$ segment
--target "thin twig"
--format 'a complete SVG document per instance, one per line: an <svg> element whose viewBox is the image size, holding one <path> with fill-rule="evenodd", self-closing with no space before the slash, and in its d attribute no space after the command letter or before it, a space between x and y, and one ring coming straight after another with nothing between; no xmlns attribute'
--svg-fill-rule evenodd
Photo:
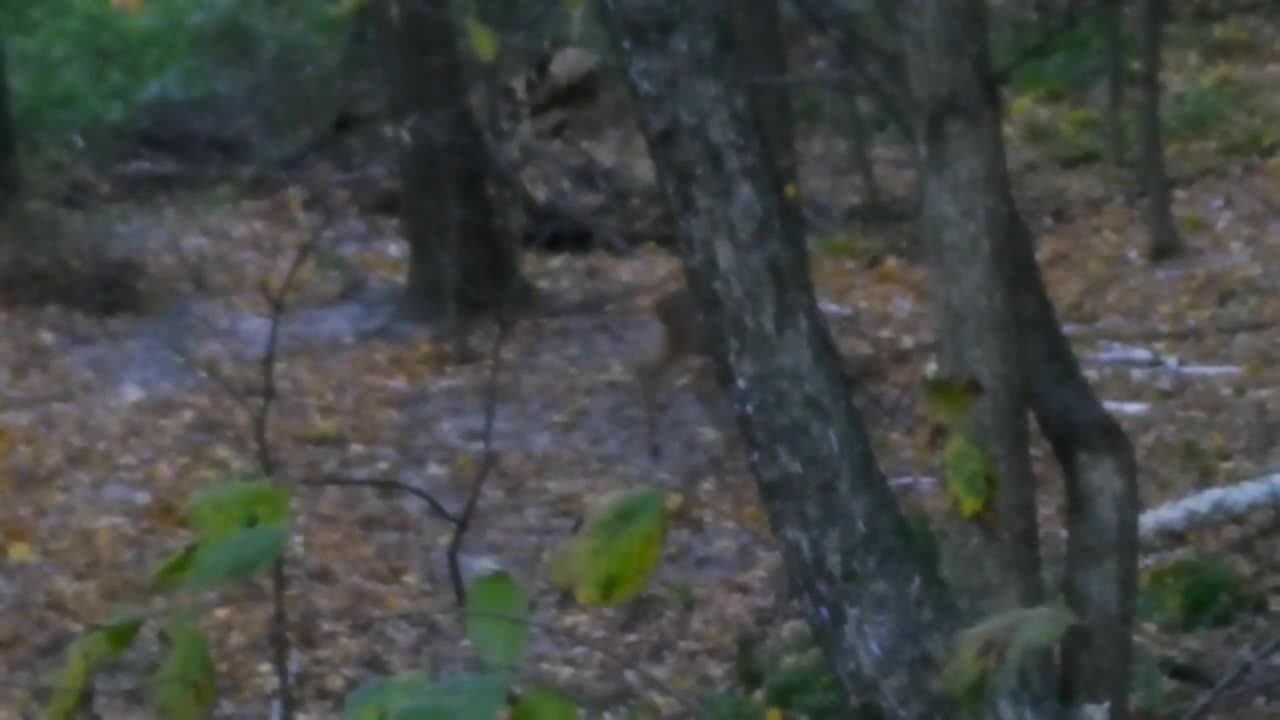
<svg viewBox="0 0 1280 720"><path fill-rule="evenodd" d="M460 517L446 508L443 504L428 492L413 485L399 481L383 479L368 479L333 477L303 480L304 485L320 487L325 486L366 487L372 489L387 490L405 493L424 501L438 518L455 525L460 522Z"/></svg>
<svg viewBox="0 0 1280 720"><path fill-rule="evenodd" d="M465 504L455 524L454 532L447 550L447 557L451 581L458 606L463 606L466 596L466 591L459 560L459 553L462 543L474 517L482 490L496 465L496 454L493 448L493 438L497 412L502 351L511 327L505 308L500 305L497 312L497 330L490 356L490 369L485 400L482 458Z"/></svg>
<svg viewBox="0 0 1280 720"><path fill-rule="evenodd" d="M260 467L267 476L274 475L276 464L270 449L269 436L269 424L274 402L277 397L276 373L280 328L286 307L287 297L297 277L299 271L314 250L314 242L306 242L297 251L279 288L274 291L265 287L263 293L268 304L270 315L268 335L260 365L262 385L260 403L254 418L254 434Z"/></svg>
<svg viewBox="0 0 1280 720"><path fill-rule="evenodd" d="M308 241L299 248L279 287L276 291L264 286L264 293L270 312L269 330L261 362L262 383L260 403L254 417L254 435L260 469L268 477L274 476L277 464L270 448L269 426L271 414L277 394L276 373L280 328L286 308L288 296L301 268L314 250L315 241ZM274 671L277 679L279 698L277 717L281 720L292 720L294 716L294 701L289 670L290 645L288 636L287 583L284 551L272 565L272 614L271 639Z"/></svg>
<svg viewBox="0 0 1280 720"><path fill-rule="evenodd" d="M1246 658L1242 658L1227 674L1222 677L1214 687L1202 695L1188 711L1181 716L1181 720L1197 720L1207 716L1212 706L1216 702L1233 686L1252 670L1254 665L1280 649L1280 637L1272 639L1259 649Z"/></svg>

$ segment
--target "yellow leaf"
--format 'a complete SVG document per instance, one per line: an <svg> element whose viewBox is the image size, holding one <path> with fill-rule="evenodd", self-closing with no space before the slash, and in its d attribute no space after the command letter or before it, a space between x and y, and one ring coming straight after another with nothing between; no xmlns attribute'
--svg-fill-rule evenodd
<svg viewBox="0 0 1280 720"><path fill-rule="evenodd" d="M474 55L483 63L491 63L497 58L500 48L500 40L497 34L489 27L475 18L468 17L465 22L469 44Z"/></svg>
<svg viewBox="0 0 1280 720"><path fill-rule="evenodd" d="M7 544L6 551L7 558L11 563L18 564L24 564L32 562L35 556L32 546L27 541L15 541Z"/></svg>
<svg viewBox="0 0 1280 720"><path fill-rule="evenodd" d="M453 471L459 475L474 475L476 468L476 464L474 456L467 454L461 454L453 462Z"/></svg>
<svg viewBox="0 0 1280 720"><path fill-rule="evenodd" d="M996 479L990 458L977 441L964 433L952 431L944 448L943 465L946 489L961 516L968 520L989 510L995 493Z"/></svg>
<svg viewBox="0 0 1280 720"><path fill-rule="evenodd" d="M549 570L555 587L572 591L576 600L583 605L600 606L616 605L634 597L644 588L656 567L664 545L667 521L664 493L648 488L638 488L622 494L591 513L580 534L570 539L552 558Z"/></svg>
<svg viewBox="0 0 1280 720"><path fill-rule="evenodd" d="M784 713L780 708L774 707L770 707L766 714L766 720L784 720Z"/></svg>
<svg viewBox="0 0 1280 720"><path fill-rule="evenodd" d="M788 182L784 187L783 192L785 199L792 200L796 198L798 194L798 190L796 184L793 182Z"/></svg>

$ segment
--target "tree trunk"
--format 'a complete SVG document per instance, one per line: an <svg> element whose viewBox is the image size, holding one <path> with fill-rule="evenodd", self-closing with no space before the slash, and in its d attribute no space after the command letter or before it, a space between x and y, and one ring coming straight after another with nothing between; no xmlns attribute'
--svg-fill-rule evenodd
<svg viewBox="0 0 1280 720"><path fill-rule="evenodd" d="M918 551L892 493L875 462L861 418L850 403L848 380L815 302L797 207L786 199L736 65L730 24L731 0L600 0L603 20L620 58L676 229L677 243L690 290L701 307L720 381L733 404L759 490L781 548L793 590L845 690L876 717L949 718L956 714L939 693L935 672L957 625L955 610L938 575ZM993 717L1054 717L1050 712L1021 699L998 702Z"/></svg>
<svg viewBox="0 0 1280 720"><path fill-rule="evenodd" d="M521 274L515 244L503 236L495 224L489 184L492 165L487 144L466 100L467 88L449 0L382 0L379 22L384 32L384 65L388 70L392 109L405 144L401 152L402 222L410 247L410 264L403 300L404 313L409 319L455 321L472 313L495 310L516 300L530 288Z"/></svg>
<svg viewBox="0 0 1280 720"><path fill-rule="evenodd" d="M927 102L919 123L928 195L952 194L926 201L926 228L933 232L945 231L979 245L983 236L993 245L983 266L967 271L992 273L993 263L1008 289L1005 308L993 307L996 294L972 286L975 277L942 285L970 283L970 294L952 301L973 303L969 319L950 314L952 322L974 323L979 315L993 314L1016 323L1017 363L1031 407L1066 473L1069 533L1065 595L1085 627L1067 642L1063 689L1071 705L1110 700L1113 717L1126 717L1137 550L1137 483L1133 451L1122 429L1105 411L1088 384L1061 329L1041 277L1028 230L1012 199L1000 132L999 98L991 82L980 21L983 10L979 0L938 0L904 16L915 29L911 54L938 53L937 77L912 79ZM938 271L947 258L965 268L957 249L934 261ZM967 46L956 42L949 34L966 30L973 41ZM946 209L953 204L957 221L942 227ZM1014 511L1028 500L1001 498ZM915 65L918 75L930 75L929 65ZM1025 526L1015 531L1020 538L1030 531ZM984 350L964 350L976 356Z"/></svg>
<svg viewBox="0 0 1280 720"><path fill-rule="evenodd" d="M1124 120L1124 99L1127 81L1126 54L1124 49L1123 0L1101 0L1099 7L1099 18L1103 28L1107 61L1107 95L1104 119L1106 144L1108 159L1114 167L1122 167L1124 160L1125 141Z"/></svg>
<svg viewBox="0 0 1280 720"><path fill-rule="evenodd" d="M849 101L850 134L854 145L855 163L863 185L864 205L870 207L880 206L881 195L872 157L873 139L859 97L851 97Z"/></svg>
<svg viewBox="0 0 1280 720"><path fill-rule="evenodd" d="M773 163L784 182L795 182L797 178L797 165L790 94L786 78L788 69L786 44L782 28L782 17L778 0L740 0L734 7L733 17L738 40L738 46L746 50L738 54L744 75L750 84L752 103L759 115Z"/></svg>
<svg viewBox="0 0 1280 720"><path fill-rule="evenodd" d="M4 45L0 42L0 212L4 211L14 200L20 187L20 171L16 133L11 105Z"/></svg>
<svg viewBox="0 0 1280 720"><path fill-rule="evenodd" d="M1133 449L1123 429L1106 411L1088 383L1061 328L1034 255L1029 229L1011 204L1007 222L1013 264L1014 294L1024 370L1032 409L1066 476L1068 538L1064 592L1070 605L1084 621L1085 629L1066 644L1063 693L1072 703L1110 701L1113 719L1127 717L1138 550L1138 506L1137 467Z"/></svg>
<svg viewBox="0 0 1280 720"><path fill-rule="evenodd" d="M1182 253L1183 243L1172 216L1169 183L1165 161L1160 120L1160 78L1163 28L1166 8L1164 0L1140 0L1142 69L1141 74L1141 101L1138 110L1138 138L1140 146L1139 180L1146 197L1146 217L1149 236L1147 257L1154 262L1167 259Z"/></svg>
<svg viewBox="0 0 1280 720"><path fill-rule="evenodd" d="M1001 136L1001 108L988 55L986 20L982 3L965 0L935 0L902 15L906 53L916 112L917 161L922 173L921 219L934 290L939 299L940 368L948 375L977 378L986 390L976 409L976 437L992 457L999 485L995 505L998 533L984 541L978 537L966 548L958 548L957 573L946 573L951 586L966 599L984 599L983 614L1041 602L1043 593L1038 542L1035 485L1030 462L1027 402L1019 366L1019 348L1011 293L1010 240L1002 230L1012 204ZM1003 563L982 563L982 557L1003 558Z"/></svg>

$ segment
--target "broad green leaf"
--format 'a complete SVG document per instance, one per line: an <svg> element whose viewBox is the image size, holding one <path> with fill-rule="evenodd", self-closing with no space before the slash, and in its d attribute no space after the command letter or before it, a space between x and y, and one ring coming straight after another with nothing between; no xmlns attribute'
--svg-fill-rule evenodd
<svg viewBox="0 0 1280 720"><path fill-rule="evenodd" d="M54 679L52 685L54 689L46 706L43 717L47 720L69 720L77 716L94 673L106 662L117 657L130 647L139 632L143 621L140 616L128 614L95 628L79 639L69 648L62 667Z"/></svg>
<svg viewBox="0 0 1280 720"><path fill-rule="evenodd" d="M607 606L622 603L636 596L644 587L657 565L663 549L667 524L663 492L654 489L640 488L621 495L588 518L579 536L572 539L568 551L575 596L584 605Z"/></svg>
<svg viewBox="0 0 1280 720"><path fill-rule="evenodd" d="M1068 629L1077 622L1075 615L1063 605L1055 604L1010 610L994 615L960 634L952 655L944 667L942 677L944 689L966 710L972 710L984 704L995 693L1005 692L1016 679L1018 673L1033 656L1056 645Z"/></svg>
<svg viewBox="0 0 1280 720"><path fill-rule="evenodd" d="M61 668L52 681L53 691L45 708L43 719L48 720L72 720L78 716L92 677L99 659L101 640L90 635L81 638L68 649L66 657Z"/></svg>
<svg viewBox="0 0 1280 720"><path fill-rule="evenodd" d="M141 615L134 613L125 613L108 622L94 628L93 633L102 637L106 650L110 653L109 657L115 657L127 650L136 638L142 626L144 620Z"/></svg>
<svg viewBox="0 0 1280 720"><path fill-rule="evenodd" d="M391 677L379 678L370 681L350 693L345 700L343 709L342 720L386 720L395 706L410 697L416 696L426 691L432 685L429 676L424 672L410 672Z"/></svg>
<svg viewBox="0 0 1280 720"><path fill-rule="evenodd" d="M475 581L468 590L464 618L467 636L475 646L480 656L490 665L501 668L508 668L516 664L528 646L530 631L527 619L528 598L514 578L506 570L487 574Z"/></svg>
<svg viewBox="0 0 1280 720"><path fill-rule="evenodd" d="M579 712L575 704L554 688L542 685L535 685L523 693L512 711L511 720L578 720Z"/></svg>
<svg viewBox="0 0 1280 720"><path fill-rule="evenodd" d="M158 716L167 720L201 720L210 714L215 700L215 675L213 663L207 643L201 631L190 616L180 615L171 619L166 628L169 646L168 654L160 667L152 677L151 684L153 702Z"/></svg>
<svg viewBox="0 0 1280 720"><path fill-rule="evenodd" d="M494 30L487 25L472 17L468 17L465 21L466 31L468 42L473 53L477 59L484 63L491 63L495 61L500 49L500 39Z"/></svg>
<svg viewBox="0 0 1280 720"><path fill-rule="evenodd" d="M200 590L246 579L269 566L282 552L288 536L287 528L278 526L264 526L242 530L214 541L202 543L194 556L186 585L187 589Z"/></svg>
<svg viewBox="0 0 1280 720"><path fill-rule="evenodd" d="M397 704L390 716L391 720L495 720L506 705L510 679L506 674L487 675L464 677L427 689Z"/></svg>
<svg viewBox="0 0 1280 720"><path fill-rule="evenodd" d="M924 384L924 397L926 410L933 419L948 426L952 426L959 418L963 416L984 393L984 387L974 378L964 378L940 377L927 379Z"/></svg>
<svg viewBox="0 0 1280 720"><path fill-rule="evenodd" d="M967 433L956 429L949 433L943 452L944 484L960 515L967 520L989 511L995 494L997 480L990 458L984 449Z"/></svg>
<svg viewBox="0 0 1280 720"><path fill-rule="evenodd" d="M288 518L289 500L288 494L265 481L234 480L208 488L195 497L187 509L187 519L191 526L198 531L203 539L217 539L240 530L262 526L283 526Z"/></svg>
<svg viewBox="0 0 1280 720"><path fill-rule="evenodd" d="M170 590L181 586L188 579L196 555L200 548L200 543L190 543L171 555L153 572L151 582L153 588L159 590Z"/></svg>

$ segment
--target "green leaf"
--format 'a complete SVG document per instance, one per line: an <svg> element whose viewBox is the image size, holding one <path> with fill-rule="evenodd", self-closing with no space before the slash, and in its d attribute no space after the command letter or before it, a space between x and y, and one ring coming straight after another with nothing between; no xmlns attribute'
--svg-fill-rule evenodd
<svg viewBox="0 0 1280 720"><path fill-rule="evenodd" d="M78 714L94 674L106 662L117 657L129 648L140 630L143 620L139 615L127 614L108 623L98 626L76 641L68 650L62 667L52 682L54 690L46 706L43 717L47 720L69 720Z"/></svg>
<svg viewBox="0 0 1280 720"><path fill-rule="evenodd" d="M101 636L105 644L105 648L109 653L109 657L114 658L127 650L136 638L142 626L144 619L142 615L135 613L125 613L108 622L94 628L93 633Z"/></svg>
<svg viewBox="0 0 1280 720"><path fill-rule="evenodd" d="M944 667L942 678L945 691L966 710L974 710L990 699L992 692L1001 693L1007 690L1015 680L1018 673L1034 655L1057 644L1068 628L1077 623L1077 617L1060 603L1011 610L994 615L962 633L959 637L952 655Z"/></svg>
<svg viewBox="0 0 1280 720"><path fill-rule="evenodd" d="M153 701L158 716L167 720L200 720L210 715L215 699L215 675L213 663L206 640L193 619L185 614L171 619L166 628L169 645L169 651L163 663L153 676L151 683Z"/></svg>
<svg viewBox="0 0 1280 720"><path fill-rule="evenodd" d="M542 685L535 685L524 692L512 712L511 720L578 720L579 712L575 704L554 688Z"/></svg>
<svg viewBox="0 0 1280 720"><path fill-rule="evenodd" d="M52 681L53 691L45 708L43 719L48 720L71 720L78 716L97 663L98 642L90 635L81 638L69 648L62 667Z"/></svg>
<svg viewBox="0 0 1280 720"><path fill-rule="evenodd" d="M187 589L200 590L246 579L268 566L281 555L288 536L287 528L276 526L264 526L246 529L210 542L202 543L193 560L186 585Z"/></svg>
<svg viewBox="0 0 1280 720"><path fill-rule="evenodd" d="M153 588L159 590L170 590L181 586L189 577L196 555L200 548L200 543L190 543L171 555L153 572L151 582Z"/></svg>
<svg viewBox="0 0 1280 720"><path fill-rule="evenodd" d="M667 522L663 492L654 489L638 488L621 495L588 518L580 535L572 539L566 548L565 567L559 568L571 579L576 599L584 605L607 606L619 604L636 596L645 586L658 563L664 545Z"/></svg>
<svg viewBox="0 0 1280 720"><path fill-rule="evenodd" d="M972 406L984 393L984 389L980 382L973 378L939 377L927 379L924 384L924 398L926 410L933 419L948 426L952 425L969 410Z"/></svg>
<svg viewBox="0 0 1280 720"><path fill-rule="evenodd" d="M195 497L188 507L186 515L191 526L198 531L203 539L217 539L240 530L262 526L283 526L288 519L289 495L266 481L235 480L223 483L207 489Z"/></svg>
<svg viewBox="0 0 1280 720"><path fill-rule="evenodd" d="M420 695L431 687L430 677L424 672L410 672L391 677L373 679L347 695L343 709L342 720L386 720L395 706L410 697Z"/></svg>
<svg viewBox="0 0 1280 720"><path fill-rule="evenodd" d="M466 32L470 48L477 59L484 63L491 63L495 61L500 49L500 40L497 34L488 26L475 18L469 17L465 20Z"/></svg>
<svg viewBox="0 0 1280 720"><path fill-rule="evenodd" d="M510 680L506 674L496 674L460 678L445 684L426 689L396 706L390 716L392 720L495 720L505 706Z"/></svg>
<svg viewBox="0 0 1280 720"><path fill-rule="evenodd" d="M960 515L966 519L971 519L989 510L996 491L997 479L990 458L982 446L967 433L957 429L950 432L943 453L944 484Z"/></svg>
<svg viewBox="0 0 1280 720"><path fill-rule="evenodd" d="M468 590L464 618L467 636L476 647L478 653L490 665L501 668L508 668L516 664L528 646L530 631L527 621L528 598L514 578L506 570L487 574L475 581Z"/></svg>

